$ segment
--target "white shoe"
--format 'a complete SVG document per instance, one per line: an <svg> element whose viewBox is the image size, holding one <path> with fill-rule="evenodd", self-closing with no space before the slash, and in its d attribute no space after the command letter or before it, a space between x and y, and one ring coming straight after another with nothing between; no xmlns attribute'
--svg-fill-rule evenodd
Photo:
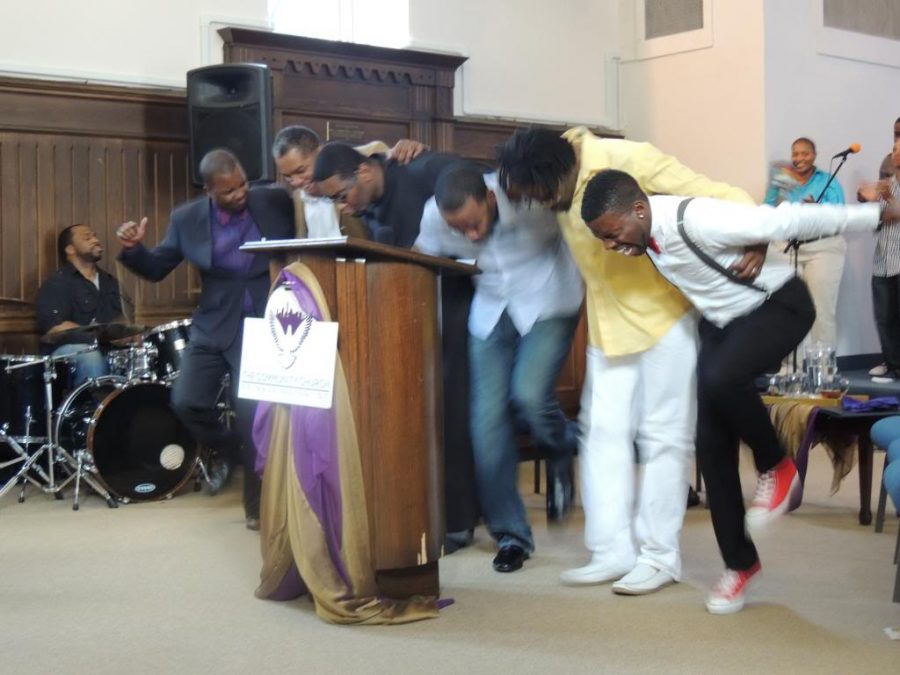
<svg viewBox="0 0 900 675"><path fill-rule="evenodd" d="M875 376L884 376L887 372L888 368L886 363L881 363L868 371L868 374Z"/></svg>
<svg viewBox="0 0 900 675"><path fill-rule="evenodd" d="M655 592L666 586L675 583L675 579L667 572L640 562L633 570L612 585L612 591L617 594L624 595L643 595Z"/></svg>
<svg viewBox="0 0 900 675"><path fill-rule="evenodd" d="M563 571L560 575L560 580L562 584L572 586L594 585L606 583L617 580L623 577L628 571L627 569L615 568L602 563L592 561L589 565Z"/></svg>

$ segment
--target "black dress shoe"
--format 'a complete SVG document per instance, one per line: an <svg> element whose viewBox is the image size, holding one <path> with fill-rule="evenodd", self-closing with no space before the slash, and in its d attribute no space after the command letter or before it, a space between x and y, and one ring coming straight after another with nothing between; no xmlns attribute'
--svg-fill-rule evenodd
<svg viewBox="0 0 900 675"><path fill-rule="evenodd" d="M565 458L546 461L547 486L546 509L548 521L553 522L562 522L571 509L574 497L574 487L572 457L570 456Z"/></svg>
<svg viewBox="0 0 900 675"><path fill-rule="evenodd" d="M696 506L700 504L700 497L696 490L693 487L689 486L689 492L687 498L687 508L691 508Z"/></svg>
<svg viewBox="0 0 900 675"><path fill-rule="evenodd" d="M206 470L208 481L205 489L206 493L212 496L217 494L223 490L227 485L230 479L232 471L232 465L230 461L219 453L212 453L206 463Z"/></svg>
<svg viewBox="0 0 900 675"><path fill-rule="evenodd" d="M515 545L502 547L493 560L493 567L496 571L504 573L511 572L518 570L523 566L524 561L529 558L529 554L520 547Z"/></svg>

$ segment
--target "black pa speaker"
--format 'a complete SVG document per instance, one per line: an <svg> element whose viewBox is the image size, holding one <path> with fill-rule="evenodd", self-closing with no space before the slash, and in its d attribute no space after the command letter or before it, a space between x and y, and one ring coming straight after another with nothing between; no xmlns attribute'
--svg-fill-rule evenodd
<svg viewBox="0 0 900 675"><path fill-rule="evenodd" d="M271 155L272 131L272 86L270 70L263 64L222 64L195 69L187 72L187 95L190 130L190 151L191 177L194 184L201 185L203 181L199 174L199 164L205 153L217 148L224 148L233 152L242 165L249 181L274 181L274 170Z"/></svg>

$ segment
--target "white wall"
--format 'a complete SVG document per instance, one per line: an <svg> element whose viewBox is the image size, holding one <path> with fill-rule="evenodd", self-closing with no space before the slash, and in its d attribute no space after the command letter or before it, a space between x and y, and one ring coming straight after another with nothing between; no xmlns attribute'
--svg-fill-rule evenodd
<svg viewBox="0 0 900 675"><path fill-rule="evenodd" d="M664 151L675 156L694 170L744 188L757 198L762 198L765 185L763 34L763 8L760 3L711 0L712 18L708 47L647 58L635 58L641 45L629 44L635 32L634 19L624 8L639 6L632 0L624 0L622 13L624 42L621 72L621 117L626 138L650 141ZM645 45L668 39L649 40Z"/></svg>
<svg viewBox="0 0 900 675"><path fill-rule="evenodd" d="M885 42L879 53L887 60L900 51L900 43L876 40L856 34L837 35L835 31L821 31L821 0L765 0L766 59L766 124L765 147L767 160L788 158L792 140L799 136L808 136L817 143L819 168L828 171L829 157L857 141L863 151L850 157L837 176L849 201L854 202L856 189L861 181L876 179L881 161L892 145L893 122L900 114L900 67L835 57L817 50L852 52L845 49L848 43L859 42L861 57L872 42ZM849 246L838 306L838 354L875 353L880 351L872 316L870 281L874 240L870 235L848 237Z"/></svg>
<svg viewBox="0 0 900 675"><path fill-rule="evenodd" d="M613 96L607 96L608 79L606 73L607 55L618 50L617 2L590 0L567 0L563 3L540 0L410 0L410 33L413 47L455 52L470 57L457 76L455 113L459 115L500 116L559 123L584 123L612 127L616 125Z"/></svg>
<svg viewBox="0 0 900 675"><path fill-rule="evenodd" d="M152 2L138 2L134 0L36 0L28 3L6 0L0 19L0 74L63 78L154 86L184 87L186 70L222 60L221 41L214 35L215 21L261 27L267 25L267 0L156 0Z"/></svg>

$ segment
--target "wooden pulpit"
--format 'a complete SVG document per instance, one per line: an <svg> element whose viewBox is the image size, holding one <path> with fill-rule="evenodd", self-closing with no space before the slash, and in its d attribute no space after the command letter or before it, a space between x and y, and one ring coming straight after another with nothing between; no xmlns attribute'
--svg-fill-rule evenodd
<svg viewBox="0 0 900 675"><path fill-rule="evenodd" d="M441 340L439 330L439 274L477 274L476 266L364 240L342 237L338 238L253 242L241 250L271 252L271 275L274 280L283 267L298 260L311 269L323 289L333 320L339 323L338 345L345 371L356 424L368 508L372 555L379 589L385 597L403 598L412 595L439 595L438 563L444 539Z"/></svg>

